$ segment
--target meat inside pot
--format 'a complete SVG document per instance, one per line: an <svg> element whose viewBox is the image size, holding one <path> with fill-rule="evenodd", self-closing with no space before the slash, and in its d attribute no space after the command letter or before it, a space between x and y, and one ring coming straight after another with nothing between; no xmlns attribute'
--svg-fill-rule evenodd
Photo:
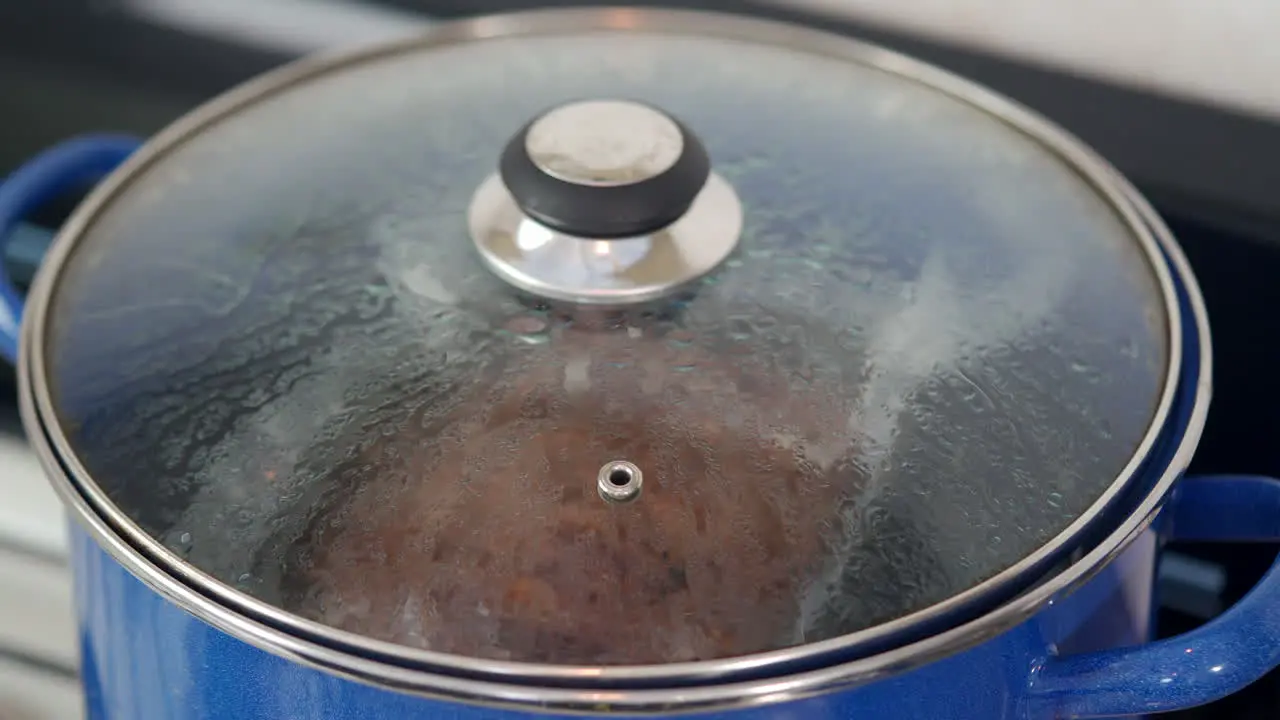
<svg viewBox="0 0 1280 720"><path fill-rule="evenodd" d="M718 658L765 651L803 642L799 608L845 533L837 507L856 481L851 465L832 452L846 426L835 400L804 379L758 365L749 357L710 360L669 337L650 340L611 332L560 338L434 427L390 434L369 445L353 464L377 471L304 537L304 595L298 611L326 624L382 640L470 657L570 664L645 664ZM605 502L596 489L600 468L615 460L630 461L643 473L643 492L629 503Z"/></svg>

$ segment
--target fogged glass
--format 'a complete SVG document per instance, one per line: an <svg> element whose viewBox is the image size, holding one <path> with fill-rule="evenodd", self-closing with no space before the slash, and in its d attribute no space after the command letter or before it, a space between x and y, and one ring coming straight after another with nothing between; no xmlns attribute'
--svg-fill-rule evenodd
<svg viewBox="0 0 1280 720"><path fill-rule="evenodd" d="M817 641L891 620L950 597L1005 569L1062 531L1114 482L1148 429L1167 370L1167 324L1152 268L1117 216L1056 158L991 117L923 86L838 60L740 42L634 33L495 40L371 61L284 92L213 126L150 168L95 223L70 261L52 309L48 367L55 405L79 458L111 499L164 545L213 577L298 615L382 640L478 657L562 663L650 663L727 657ZM544 304L521 296L483 269L465 230L467 204L512 132L549 105L587 97L628 97L664 107L698 133L745 205L745 237L726 265L679 297L620 313ZM596 491L597 471L613 460L631 461L644 472L643 493L630 504L607 504Z"/></svg>

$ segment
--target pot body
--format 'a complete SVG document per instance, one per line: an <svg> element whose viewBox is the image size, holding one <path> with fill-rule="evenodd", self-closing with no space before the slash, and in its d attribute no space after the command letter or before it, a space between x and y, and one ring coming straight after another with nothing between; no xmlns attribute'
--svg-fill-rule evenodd
<svg viewBox="0 0 1280 720"><path fill-rule="evenodd" d="M184 720L236 718L242 720L289 718L388 720L496 720L536 716L526 711L503 710L411 696L346 679L266 652L233 637L194 617L143 584L102 550L83 530L75 529L73 558L88 716L91 720ZM1054 652L1081 652L1141 643L1150 631L1150 607L1157 537L1149 530L1089 582L1025 622L966 651L888 679L797 701L693 716L711 718L803 718L954 719L1052 718L1056 710L1029 707L1028 693L1036 668Z"/></svg>
<svg viewBox="0 0 1280 720"><path fill-rule="evenodd" d="M1109 517L1094 519L1107 538L1080 549L1081 557L1038 585L962 625L919 633L881 652L842 664L803 669L771 667L765 679L651 689L575 690L427 674L290 633L202 593L189 564L161 561L130 542L83 490L92 479L71 477L49 436L50 427L35 402L31 322L26 324L21 352L16 320L22 316L22 299L0 271L0 356L17 361L25 426L63 498L83 522L73 532L73 553L88 713L94 720L180 720L203 718L394 718L507 719L551 713L554 707L617 717L622 711L674 708L684 715L714 718L834 718L1019 719L1132 716L1189 707L1223 697L1280 664L1280 571L1275 570L1241 603L1203 628L1177 638L1149 644L1153 579L1160 541L1166 537L1206 541L1274 540L1280 537L1280 482L1262 478L1181 478L1205 421L1210 370L1207 319L1190 269L1158 219L1134 193L1129 208L1145 219L1167 256L1181 306L1183 359L1176 407L1143 471ZM137 148L132 140L93 138L57 148L0 184L0 243L23 216L75 180L107 173ZM401 691L408 687L440 690L449 700ZM501 709L500 698L520 703L520 709ZM1118 193L1132 192L1117 176Z"/></svg>

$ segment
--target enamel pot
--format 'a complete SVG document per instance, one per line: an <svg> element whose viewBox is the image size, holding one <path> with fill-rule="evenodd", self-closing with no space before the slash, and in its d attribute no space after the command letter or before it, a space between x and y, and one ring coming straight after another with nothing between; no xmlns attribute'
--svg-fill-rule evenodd
<svg viewBox="0 0 1280 720"><path fill-rule="evenodd" d="M3 351L17 362L24 426L74 521L74 564L88 712L92 719L284 718L515 718L538 715L690 715L721 718L1057 718L1143 714L1200 704L1231 693L1280 663L1280 576L1270 575L1238 605L1192 634L1151 643L1153 573L1162 540L1254 541L1280 537L1280 482L1254 477L1182 478L1207 414L1211 368L1206 314L1187 262L1163 223L1117 171L1060 129L1011 102L938 69L847 39L768 22L673 11L604 9L537 12L467 20L413 39L287 66L203 106L143 145L110 135L74 139L32 160L0 186L0 230L86 176L103 179L60 231L26 300L6 286Z"/></svg>

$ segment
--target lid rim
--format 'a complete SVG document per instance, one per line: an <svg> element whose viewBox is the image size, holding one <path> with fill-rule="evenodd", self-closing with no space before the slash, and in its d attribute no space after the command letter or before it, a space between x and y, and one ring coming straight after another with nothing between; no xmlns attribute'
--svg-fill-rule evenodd
<svg viewBox="0 0 1280 720"><path fill-rule="evenodd" d="M701 12L658 10L617 11L572 9L544 10L467 20L435 28L424 36L344 54L303 60L267 74L200 107L158 135L87 198L63 228L33 288L25 330L29 342L20 367L27 425L39 428L66 471L66 481L79 500L71 502L77 514L102 520L132 550L160 565L194 597L212 598L222 606L303 636L323 638L328 644L409 663L504 679L610 682L656 682L675 677L717 678L865 645L894 635L1016 581L1085 529L1128 483L1167 422L1180 368L1182 320L1169 267L1159 257L1159 242L1125 197L1121 179L1106 163L1072 137L1030 112L968 81L895 53L833 34L766 21ZM276 93L326 73L405 52L501 37L560 34L585 30L635 30L711 36L786 46L860 63L933 88L989 114L1056 154L1094 188L1133 233L1161 287L1170 337L1167 373L1158 405L1147 432L1128 465L1094 504L1058 535L1009 568L963 592L898 619L826 641L776 650L753 656L655 666L613 666L606 668L580 668L520 662L500 663L413 649L339 631L280 610L220 583L188 563L150 537L107 498L77 458L54 412L45 365L45 336L49 305L68 257L100 213L135 179L205 128Z"/></svg>

